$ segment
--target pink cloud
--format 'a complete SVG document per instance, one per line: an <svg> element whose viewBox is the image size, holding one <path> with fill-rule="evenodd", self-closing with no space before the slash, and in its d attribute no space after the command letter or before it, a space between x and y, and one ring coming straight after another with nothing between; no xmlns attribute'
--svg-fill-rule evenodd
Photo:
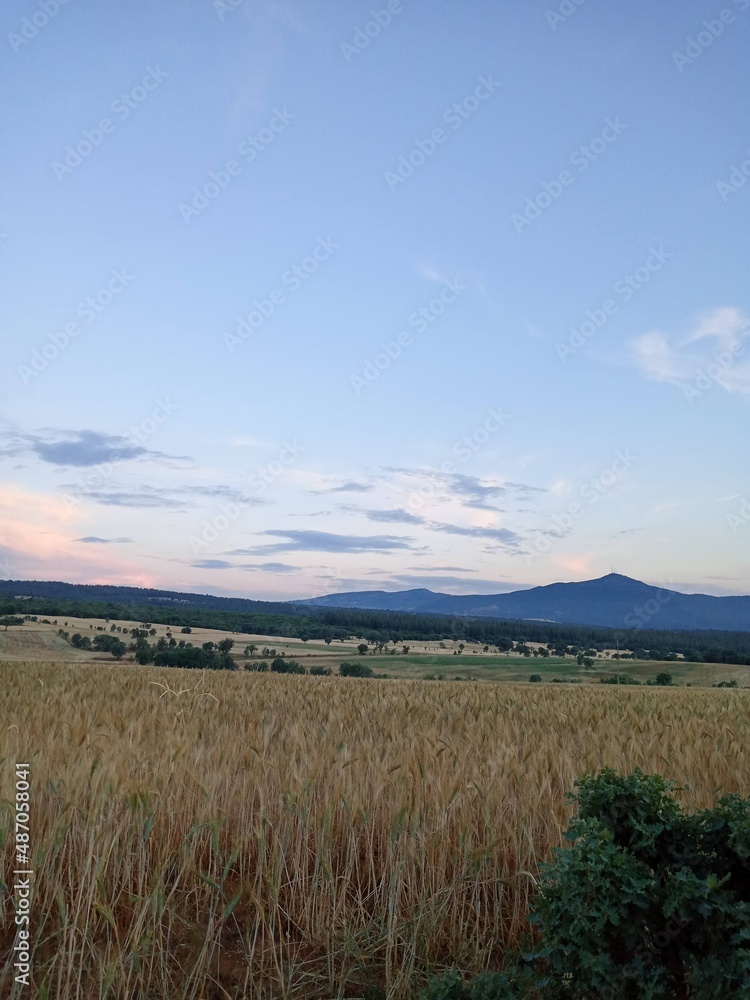
<svg viewBox="0 0 750 1000"><path fill-rule="evenodd" d="M8 577L52 579L99 584L121 584L147 587L155 585L157 579L153 575L145 573L135 562L102 546L83 546L73 540L82 533L75 523L75 515L64 507L58 497L40 493L35 493L11 486L1 486L0 491L0 546L5 550L4 571Z"/></svg>

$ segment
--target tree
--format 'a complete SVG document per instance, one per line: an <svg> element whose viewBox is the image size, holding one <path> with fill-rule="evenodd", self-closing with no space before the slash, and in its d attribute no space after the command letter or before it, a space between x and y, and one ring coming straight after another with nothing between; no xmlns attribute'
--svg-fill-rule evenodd
<svg viewBox="0 0 750 1000"><path fill-rule="evenodd" d="M542 681L542 678L540 674L537 673L533 674L529 677L529 682L534 683L538 683Z"/></svg>
<svg viewBox="0 0 750 1000"><path fill-rule="evenodd" d="M278 673L306 674L306 669L295 660L291 660L285 661L283 657L277 657L270 663L270 671Z"/></svg>
<svg viewBox="0 0 750 1000"><path fill-rule="evenodd" d="M661 776L636 771L622 777L609 768L576 781L578 811L565 835L572 847L556 851L553 863L543 865L531 922L539 926L542 940L530 959L542 964L547 985L568 976L575 985L575 995L623 1000L674 998L680 1000L746 996L750 977L750 930L747 923L750 904L750 799L725 794L714 808L687 815L670 795L675 784Z"/></svg>
<svg viewBox="0 0 750 1000"><path fill-rule="evenodd" d="M191 634L193 629L189 626L185 626L181 628L181 633L184 634Z"/></svg>
<svg viewBox="0 0 750 1000"><path fill-rule="evenodd" d="M365 655L369 648L367 643L360 643L357 647L358 653L361 655Z"/></svg>
<svg viewBox="0 0 750 1000"><path fill-rule="evenodd" d="M252 657L257 650L258 646L253 643L251 643L245 646L244 655Z"/></svg>
<svg viewBox="0 0 750 1000"><path fill-rule="evenodd" d="M122 659L127 650L124 642L119 639L115 639L109 646L109 652L118 660Z"/></svg>
<svg viewBox="0 0 750 1000"><path fill-rule="evenodd" d="M656 677L653 683L656 686L672 686L673 682L671 674L664 672L660 672Z"/></svg>
<svg viewBox="0 0 750 1000"><path fill-rule="evenodd" d="M355 662L342 662L339 667L339 674L343 677L352 677L365 678L373 676L373 670L368 665Z"/></svg>
<svg viewBox="0 0 750 1000"><path fill-rule="evenodd" d="M0 618L0 625L4 626L4 630L7 631L8 628L12 626L18 626L23 625L24 621L23 617L11 616L8 616Z"/></svg>
<svg viewBox="0 0 750 1000"><path fill-rule="evenodd" d="M222 640L217 644L217 648L220 652L225 653L229 653L234 645L234 640L230 638Z"/></svg>

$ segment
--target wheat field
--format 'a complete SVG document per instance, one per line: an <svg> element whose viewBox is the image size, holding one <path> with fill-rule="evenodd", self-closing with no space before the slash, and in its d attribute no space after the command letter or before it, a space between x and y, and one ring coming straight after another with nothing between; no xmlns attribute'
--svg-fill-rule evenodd
<svg viewBox="0 0 750 1000"><path fill-rule="evenodd" d="M660 772L686 787L677 796L689 809L710 806L722 790L750 794L750 749L743 739L750 716L750 693L742 691L368 680L188 671L104 664L5 663L0 687L2 887L0 996L11 995L13 937L11 813L15 762L31 764L30 829L35 876L31 912L33 988L29 995L52 998L239 998L364 996L377 984L395 997L413 996L425 977L453 963L467 973L501 966L504 947L519 942L539 864L558 845L572 810L564 795L584 772L607 766Z"/></svg>

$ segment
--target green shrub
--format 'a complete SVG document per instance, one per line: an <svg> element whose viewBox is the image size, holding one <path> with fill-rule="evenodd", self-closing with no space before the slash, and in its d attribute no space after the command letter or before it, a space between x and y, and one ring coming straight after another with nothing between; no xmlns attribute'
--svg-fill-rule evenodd
<svg viewBox="0 0 750 1000"><path fill-rule="evenodd" d="M351 662L342 662L339 667L339 674L343 677L357 677L361 678L374 676L372 668L363 663Z"/></svg>
<svg viewBox="0 0 750 1000"><path fill-rule="evenodd" d="M331 676L331 670L329 667L317 666L311 666L309 673L314 676Z"/></svg>
<svg viewBox="0 0 750 1000"><path fill-rule="evenodd" d="M529 678L529 683L537 683L542 682L542 678L540 674L534 672Z"/></svg>
<svg viewBox="0 0 750 1000"><path fill-rule="evenodd" d="M306 674L306 669L297 660L286 660L280 656L273 659L270 665L270 669L272 672L288 674Z"/></svg>
<svg viewBox="0 0 750 1000"><path fill-rule="evenodd" d="M647 681L647 685L654 686L672 686L673 682L672 675L666 672L662 672L657 675L655 679Z"/></svg>
<svg viewBox="0 0 750 1000"><path fill-rule="evenodd" d="M419 1000L525 1000L533 995L534 973L529 969L523 967L520 963L512 962L510 969L500 972L482 972L468 981L464 980L456 970L450 970L443 975L430 980L419 995Z"/></svg>
<svg viewBox="0 0 750 1000"><path fill-rule="evenodd" d="M541 929L541 943L529 960L539 961L545 972L539 984L549 990L542 995L605 998L611 1000L662 1000L670 997L709 1000L750 997L750 802L735 795L723 796L714 808L686 816L670 794L674 784L658 775L634 774L619 777L611 768L576 781L578 812L565 836L574 843L569 849L556 851L554 863L542 865L542 877L531 920ZM555 983L565 974L572 977L573 989L556 995Z"/></svg>

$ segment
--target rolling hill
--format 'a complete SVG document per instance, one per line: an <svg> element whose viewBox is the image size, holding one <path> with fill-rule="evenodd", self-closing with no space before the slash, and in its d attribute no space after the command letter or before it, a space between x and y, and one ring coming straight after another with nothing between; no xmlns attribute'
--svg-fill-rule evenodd
<svg viewBox="0 0 750 1000"><path fill-rule="evenodd" d="M612 573L597 579L576 583L557 583L504 594L455 596L419 589L398 592L372 591L333 594L297 602L318 607L367 609L509 619L541 620L559 623L605 626L614 628L697 629L750 631L750 596L718 597L700 594L685 594L652 586L620 574Z"/></svg>

